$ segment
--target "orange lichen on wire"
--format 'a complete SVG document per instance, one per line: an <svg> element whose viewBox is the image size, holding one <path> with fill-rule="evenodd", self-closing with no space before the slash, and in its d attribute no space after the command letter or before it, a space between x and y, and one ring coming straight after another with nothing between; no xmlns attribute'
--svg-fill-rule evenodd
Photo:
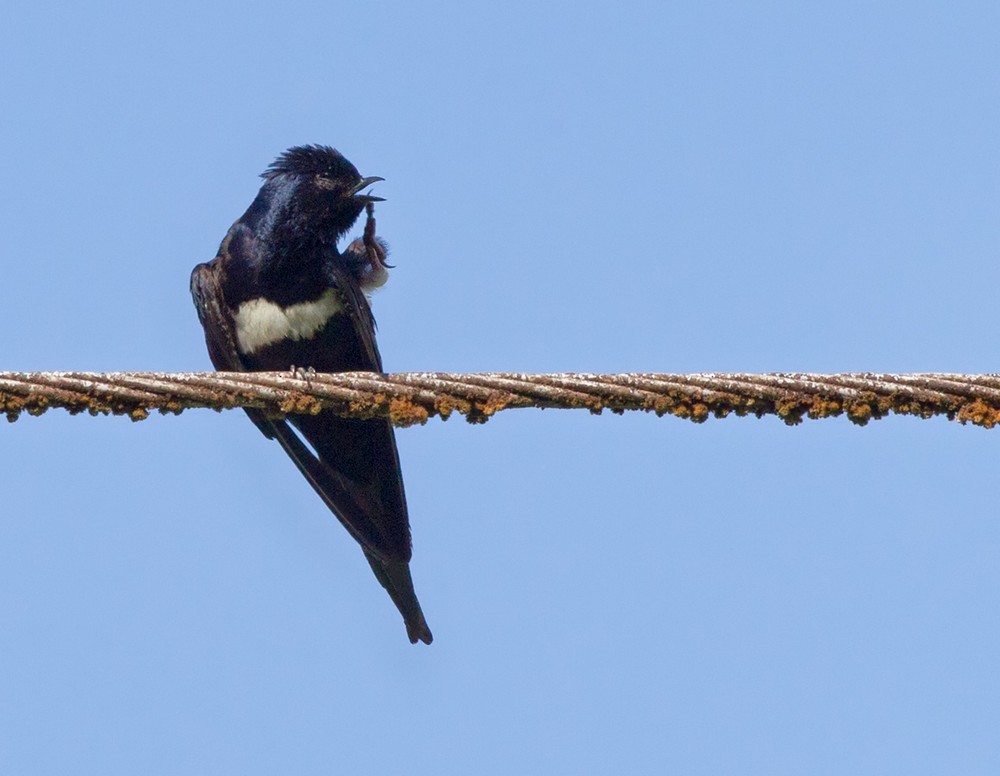
<svg viewBox="0 0 1000 776"><path fill-rule="evenodd" d="M13 422L23 413L39 415L56 406L77 413L125 415L139 421L154 411L173 415L190 408L259 408L269 415L314 414L324 409L355 418L387 417L398 426L421 424L436 416L446 419L457 412L473 423L484 422L500 411L515 408L587 409L590 413L640 411L678 417L700 423L712 417L775 415L787 424L843 415L859 426L893 413L926 418L937 415L987 428L1000 424L1000 375L842 373L838 374L601 374L579 373L539 374L501 373L457 374L431 373L384 374L366 373L323 374L298 370L282 373L90 373L72 372L0 373L0 412Z"/></svg>

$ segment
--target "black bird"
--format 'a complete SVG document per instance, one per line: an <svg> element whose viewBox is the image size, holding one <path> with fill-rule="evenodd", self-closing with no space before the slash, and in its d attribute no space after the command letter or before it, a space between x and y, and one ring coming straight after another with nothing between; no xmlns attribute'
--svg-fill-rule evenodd
<svg viewBox="0 0 1000 776"><path fill-rule="evenodd" d="M375 337L375 322L365 294L387 281L386 244L375 236L374 202L383 200L362 191L383 178L361 176L355 166L331 147L312 145L291 148L276 159L261 176L265 181L253 203L228 231L214 260L194 267L190 286L214 367L224 371L283 371L299 368L322 372L383 371ZM267 418L259 409L245 411L265 436L278 441L331 511L360 544L376 576L402 614L410 641L431 644L432 637L415 594L409 567L411 543L407 509L393 429L388 419L357 420L341 418L325 411L315 415L291 415L284 419ZM368 212L364 234L339 253L337 245L364 210Z"/></svg>

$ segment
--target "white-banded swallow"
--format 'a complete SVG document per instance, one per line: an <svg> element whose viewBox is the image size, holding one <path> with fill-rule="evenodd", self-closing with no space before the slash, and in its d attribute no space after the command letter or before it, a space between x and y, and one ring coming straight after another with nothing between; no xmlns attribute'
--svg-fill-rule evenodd
<svg viewBox="0 0 1000 776"><path fill-rule="evenodd" d="M373 203L383 200L364 191L381 177L362 177L351 163L333 148L313 145L289 148L262 175L265 181L253 203L229 229L214 260L196 266L191 276L191 289L213 365L221 371L285 371L296 368L327 372L362 371L383 372L375 336L375 323L366 294L387 281L386 244L376 236ZM432 637L415 594L410 572L411 540L406 501L393 429L388 419L357 420L338 417L328 411L273 420L254 408L245 411L266 437L277 440L329 508L361 546L375 574L403 616L410 642L431 643ZM340 252L337 246L364 210L368 213L363 235Z"/></svg>

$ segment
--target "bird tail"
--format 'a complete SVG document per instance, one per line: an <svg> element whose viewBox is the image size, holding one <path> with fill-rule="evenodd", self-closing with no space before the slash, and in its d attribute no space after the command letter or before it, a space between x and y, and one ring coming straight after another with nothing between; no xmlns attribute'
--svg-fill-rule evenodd
<svg viewBox="0 0 1000 776"><path fill-rule="evenodd" d="M403 617L410 643L422 642L429 645L433 638L425 619L415 593L408 562L393 560L382 560L365 549L365 555L377 579L386 590Z"/></svg>

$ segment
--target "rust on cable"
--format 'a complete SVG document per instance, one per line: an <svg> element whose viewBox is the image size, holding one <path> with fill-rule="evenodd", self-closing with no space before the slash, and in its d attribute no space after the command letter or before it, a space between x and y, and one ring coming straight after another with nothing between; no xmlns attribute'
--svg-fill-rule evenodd
<svg viewBox="0 0 1000 776"><path fill-rule="evenodd" d="M557 374L489 373L463 374L431 373L378 374L365 372L326 374L298 370L284 373L0 372L0 411L12 422L22 414L39 415L51 408L63 408L73 414L124 415L140 421L153 412L173 415L190 408L230 409L239 407L258 408L271 415L314 414L325 409L353 418L389 417L396 426L423 424L434 416L446 419L457 413L473 423L485 422L499 411L516 408L585 409L592 413L642 411L702 422L711 417L775 415L790 426L808 419L844 416L859 426L893 413L927 417L938 416L991 429L1000 421L1000 375L843 373L839 374L640 373L624 374L561 373Z"/></svg>

